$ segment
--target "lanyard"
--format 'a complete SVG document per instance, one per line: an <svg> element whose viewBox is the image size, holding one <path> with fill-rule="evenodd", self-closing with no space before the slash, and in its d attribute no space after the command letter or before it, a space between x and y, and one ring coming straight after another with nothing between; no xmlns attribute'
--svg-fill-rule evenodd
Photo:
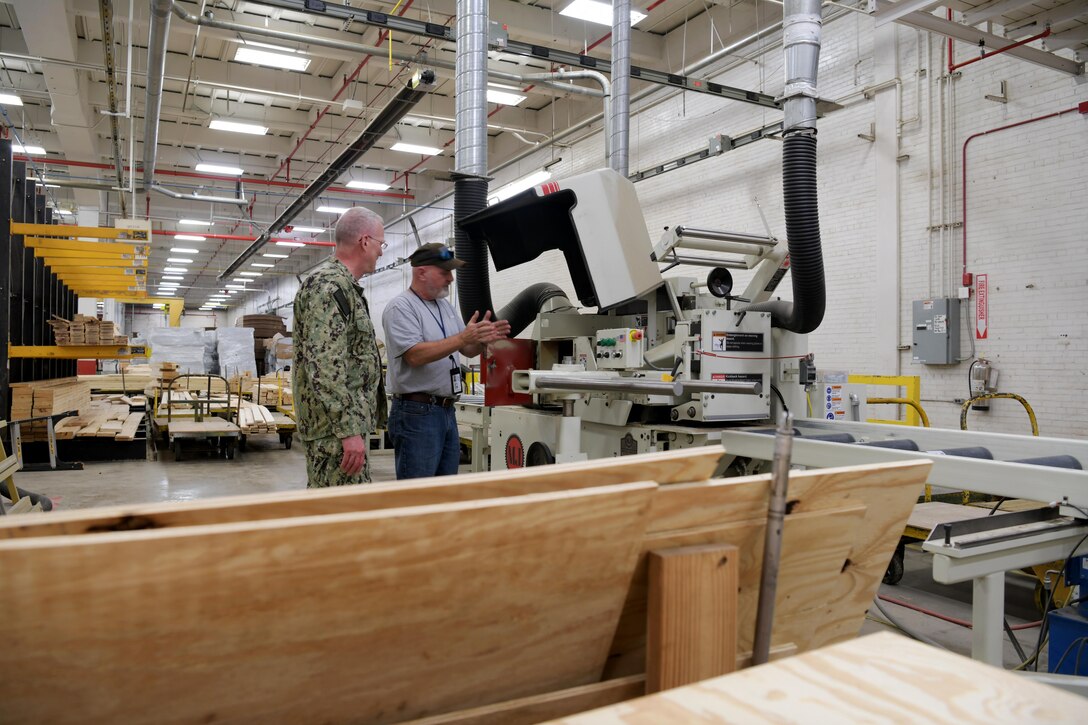
<svg viewBox="0 0 1088 725"><path fill-rule="evenodd" d="M439 314L436 316L434 312L418 294L415 290L411 290L417 297L438 325L442 333L443 339L447 337L447 336L444 324L442 320L442 311L436 300L435 304L438 309Z"/></svg>

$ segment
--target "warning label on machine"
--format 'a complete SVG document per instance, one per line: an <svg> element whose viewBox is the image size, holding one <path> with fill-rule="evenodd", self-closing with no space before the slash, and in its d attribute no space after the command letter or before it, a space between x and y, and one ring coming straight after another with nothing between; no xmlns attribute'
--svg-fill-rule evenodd
<svg viewBox="0 0 1088 725"><path fill-rule="evenodd" d="M712 335L712 352L764 352L764 333L714 331Z"/></svg>
<svg viewBox="0 0 1088 725"><path fill-rule="evenodd" d="M711 373L711 381L749 382L752 383L762 383L763 379L762 374L756 373Z"/></svg>
<svg viewBox="0 0 1088 725"><path fill-rule="evenodd" d="M830 420L845 419L846 415L846 408L844 399L843 386L831 384L822 386L824 401L824 418Z"/></svg>

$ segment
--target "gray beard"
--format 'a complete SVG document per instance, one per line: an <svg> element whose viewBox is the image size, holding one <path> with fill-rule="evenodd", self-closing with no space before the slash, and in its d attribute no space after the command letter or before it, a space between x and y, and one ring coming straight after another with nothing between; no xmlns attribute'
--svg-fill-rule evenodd
<svg viewBox="0 0 1088 725"><path fill-rule="evenodd" d="M450 296L450 287L442 287L437 291L435 295L435 299L444 299Z"/></svg>

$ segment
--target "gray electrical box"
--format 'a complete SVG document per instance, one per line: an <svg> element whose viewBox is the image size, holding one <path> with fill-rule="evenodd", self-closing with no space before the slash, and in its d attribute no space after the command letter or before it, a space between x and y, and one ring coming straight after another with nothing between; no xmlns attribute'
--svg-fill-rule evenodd
<svg viewBox="0 0 1088 725"><path fill-rule="evenodd" d="M926 300L913 301L913 335L912 354L914 363L931 364L955 364L960 356L960 298L935 298Z"/></svg>

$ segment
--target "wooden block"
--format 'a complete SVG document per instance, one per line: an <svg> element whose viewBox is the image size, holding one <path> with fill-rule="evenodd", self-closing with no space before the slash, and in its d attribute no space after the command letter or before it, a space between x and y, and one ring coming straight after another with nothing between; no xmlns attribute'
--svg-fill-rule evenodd
<svg viewBox="0 0 1088 725"><path fill-rule="evenodd" d="M3 703L6 721L63 723L155 721L356 722L383 724L598 682L656 484L633 484L402 509L204 527L95 534L0 542L0 561L5 561L0 611L38 613L6 631L0 666L8 681Z"/></svg>
<svg viewBox="0 0 1088 725"><path fill-rule="evenodd" d="M108 507L78 511L54 511L43 524L16 526L0 517L0 539L132 529L135 521L140 528L161 528L374 510L601 486L643 479L673 485L695 480L705 480L716 468L722 452L713 448L696 448L672 452L629 456L566 464L370 485L341 487L215 498L211 500L177 501L165 503Z"/></svg>
<svg viewBox="0 0 1088 725"><path fill-rule="evenodd" d="M134 440L135 436L144 417L144 413L140 412L135 412L128 415L125 420L120 431L115 438L119 441L129 441Z"/></svg>
<svg viewBox="0 0 1088 725"><path fill-rule="evenodd" d="M740 556L736 546L710 545L651 551L648 555L648 573L649 579L646 684L647 694L730 673L734 670L737 652L737 599Z"/></svg>
<svg viewBox="0 0 1088 725"><path fill-rule="evenodd" d="M1085 717L1084 698L985 664L890 633L879 633L689 686L554 721L568 725L614 725L618 723L652 723L656 725L696 725L727 722L770 723L919 722L941 725L991 725L995 723L1082 723Z"/></svg>

